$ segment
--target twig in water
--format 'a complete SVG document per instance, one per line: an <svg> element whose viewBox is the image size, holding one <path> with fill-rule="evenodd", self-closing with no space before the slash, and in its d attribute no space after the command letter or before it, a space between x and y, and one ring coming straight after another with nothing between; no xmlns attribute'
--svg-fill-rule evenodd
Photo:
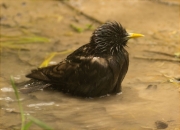
<svg viewBox="0 0 180 130"><path fill-rule="evenodd" d="M154 58L144 57L136 56L133 58L139 59L148 60L161 61L166 61L178 63L180 62L180 59L162 59Z"/></svg>
<svg viewBox="0 0 180 130"><path fill-rule="evenodd" d="M88 15L74 7L67 2L65 1L59 1L62 3L71 9L72 9L78 13L84 16L90 20L91 20L99 24L101 24L105 23L93 17Z"/></svg>
<svg viewBox="0 0 180 130"><path fill-rule="evenodd" d="M171 57L175 57L175 55L166 53L164 52L158 52L154 51L144 50L146 52L154 53L163 55Z"/></svg>

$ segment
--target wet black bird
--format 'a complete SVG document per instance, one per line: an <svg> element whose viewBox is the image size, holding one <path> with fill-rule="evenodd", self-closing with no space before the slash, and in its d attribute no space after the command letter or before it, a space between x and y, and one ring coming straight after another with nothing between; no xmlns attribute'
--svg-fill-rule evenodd
<svg viewBox="0 0 180 130"><path fill-rule="evenodd" d="M63 61L58 64L34 70L29 74L25 77L31 78L31 79L25 88L21 89L21 91L26 92L30 92L39 89L46 88L50 88L74 95L87 97L91 97L102 96L109 94L113 94L121 92L121 84L126 74L128 69L129 61L128 52L123 48L126 46L127 42L130 38L134 38L144 36L140 34L131 33L127 33L125 29L119 23L115 22L107 22L101 26L96 29L92 35L89 43L82 46L69 55Z"/></svg>

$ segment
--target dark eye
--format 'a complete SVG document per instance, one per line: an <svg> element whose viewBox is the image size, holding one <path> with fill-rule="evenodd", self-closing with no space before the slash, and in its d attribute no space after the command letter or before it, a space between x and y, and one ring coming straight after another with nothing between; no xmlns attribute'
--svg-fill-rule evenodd
<svg viewBox="0 0 180 130"><path fill-rule="evenodd" d="M128 34L126 31L125 36L125 37L129 35Z"/></svg>

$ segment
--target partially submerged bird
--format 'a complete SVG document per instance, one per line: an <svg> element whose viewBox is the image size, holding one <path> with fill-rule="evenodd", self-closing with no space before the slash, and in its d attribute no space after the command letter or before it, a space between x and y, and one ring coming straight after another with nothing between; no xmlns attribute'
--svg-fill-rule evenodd
<svg viewBox="0 0 180 130"><path fill-rule="evenodd" d="M121 92L121 84L126 74L128 69L129 61L128 52L123 48L126 46L127 42L130 38L142 37L142 34L128 33L126 31L119 23L115 22L107 22L101 26L96 29L92 35L89 43L82 46L69 55L62 61L56 65L54 65L34 70L29 74L25 76L32 79L26 83L26 87L19 90L25 92L31 92L38 89L46 88L50 88L74 95L86 97L92 97L103 96L109 94L115 94Z"/></svg>

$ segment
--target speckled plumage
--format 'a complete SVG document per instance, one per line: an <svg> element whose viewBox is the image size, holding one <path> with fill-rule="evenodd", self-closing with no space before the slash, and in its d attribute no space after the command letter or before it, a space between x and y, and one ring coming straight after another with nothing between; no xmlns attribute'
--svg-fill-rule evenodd
<svg viewBox="0 0 180 130"><path fill-rule="evenodd" d="M129 61L128 52L124 48L128 40L127 37L128 33L126 31L121 25L116 22L107 22L95 30L91 38L89 43L82 46L76 50L65 59L61 62L59 64L37 69L32 71L27 77L33 79L30 81L34 83L35 86L38 82L38 86L42 86L40 88L50 87L57 90L74 95L80 96L89 97L103 96L107 94L112 94L121 92L121 84L126 74L128 69ZM32 84L30 88L33 89L33 85Z"/></svg>

